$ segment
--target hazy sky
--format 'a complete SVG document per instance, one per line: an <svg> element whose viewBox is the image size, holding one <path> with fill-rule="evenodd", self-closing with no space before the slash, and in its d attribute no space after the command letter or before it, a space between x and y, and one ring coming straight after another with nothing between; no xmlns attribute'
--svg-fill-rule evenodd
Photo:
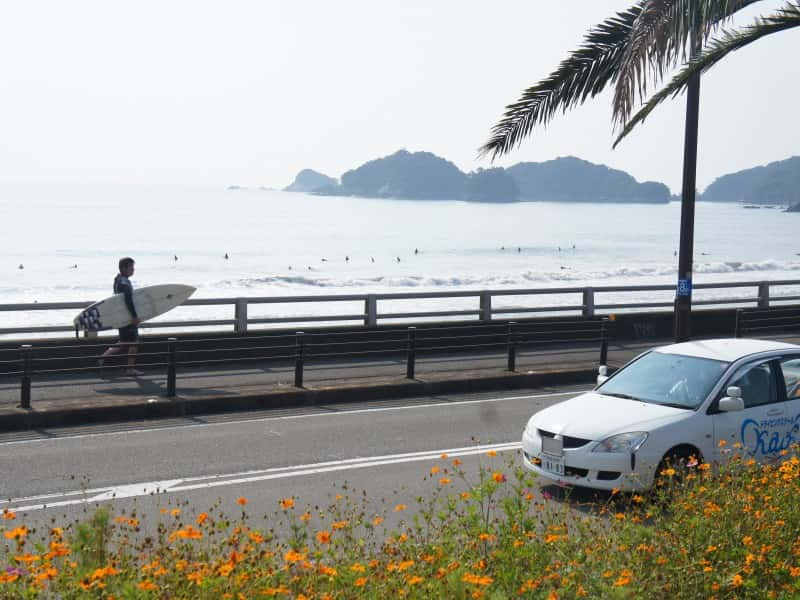
<svg viewBox="0 0 800 600"><path fill-rule="evenodd" d="M401 149L431 151L456 163L465 172L490 163L476 160L477 151L504 110L527 87L547 75L579 43L588 28L634 3L628 0L196 0L2 0L0 10L0 180L144 183L195 183L285 186L301 168L313 168L335 177L369 160ZM712 70L702 81L698 186L703 188L721 174L800 154L800 123L795 114L800 91L796 57L800 51L800 29L778 34L742 50ZM685 96L662 107L617 150L611 150L610 94L556 119L547 130L537 132L498 165L572 155L628 171L639 180L661 180L676 191L680 188ZM748 10L745 18L783 4L770 0Z"/></svg>

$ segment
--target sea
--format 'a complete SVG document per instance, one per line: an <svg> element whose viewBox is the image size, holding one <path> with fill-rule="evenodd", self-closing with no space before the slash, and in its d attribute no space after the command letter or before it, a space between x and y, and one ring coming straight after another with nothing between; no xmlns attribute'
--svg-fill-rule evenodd
<svg viewBox="0 0 800 600"><path fill-rule="evenodd" d="M91 302L110 295L119 257L130 256L136 260L135 287L172 282L196 286L195 298L218 298L517 289L589 286L676 284L681 203L647 204L528 202L506 204L330 197L253 188L228 189L220 186L0 183L0 303ZM694 284L736 281L800 280L800 213L784 213L781 207L749 209L737 203L696 203ZM364 304L307 302L251 306L250 317L362 313ZM0 328L71 323L75 310L63 311L0 311ZM383 302L379 311L476 308L475 299L437 299L429 301ZM495 306L566 305L579 303L578 296L566 294L532 298L511 297L497 299ZM183 307L170 314L170 319L232 318L232 307ZM675 292L626 294L624 301L671 301ZM695 299L722 297L731 291L696 291ZM618 294L606 294L598 303L624 299ZM753 288L737 291L740 296L754 296ZM789 286L772 294L797 292Z"/></svg>

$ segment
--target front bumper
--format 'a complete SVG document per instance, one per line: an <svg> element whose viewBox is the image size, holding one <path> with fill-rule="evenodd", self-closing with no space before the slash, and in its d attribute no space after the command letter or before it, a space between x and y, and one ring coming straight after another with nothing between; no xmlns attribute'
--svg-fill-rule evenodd
<svg viewBox="0 0 800 600"><path fill-rule="evenodd" d="M590 451L597 445L592 441L578 448L565 448L563 452L565 467L564 476L543 469L541 465L542 442L537 430L530 431L527 427L522 438L522 453L524 466L542 478L560 485L571 486L579 486L602 490L639 491L646 489L652 484L652 473L654 468L650 459L637 453L632 459L631 453L603 453Z"/></svg>

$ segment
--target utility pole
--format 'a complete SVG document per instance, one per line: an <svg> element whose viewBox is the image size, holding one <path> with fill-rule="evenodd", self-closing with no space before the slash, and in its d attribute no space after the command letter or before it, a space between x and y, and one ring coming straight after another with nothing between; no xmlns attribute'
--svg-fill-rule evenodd
<svg viewBox="0 0 800 600"><path fill-rule="evenodd" d="M694 227L698 131L700 76L699 71L689 79L687 90L687 97L681 211L680 236L677 289L674 304L674 326L675 342L688 341L691 337L691 307ZM699 34L692 34L692 58L699 52Z"/></svg>

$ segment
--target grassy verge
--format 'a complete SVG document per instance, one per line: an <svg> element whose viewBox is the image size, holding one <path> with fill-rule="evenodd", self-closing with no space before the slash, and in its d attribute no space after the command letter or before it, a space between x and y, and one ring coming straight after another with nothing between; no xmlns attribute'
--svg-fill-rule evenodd
<svg viewBox="0 0 800 600"><path fill-rule="evenodd" d="M0 521L0 598L144 598L240 599L265 597L294 598L505 598L518 597L551 598L790 598L800 596L800 463L796 449L783 455L783 463L763 466L738 456L716 472L702 464L690 469L679 485L671 481L649 496L612 494L587 512L571 510L570 501L554 502L541 497L531 474L489 452L476 473L466 473L458 459L445 456L427 467L428 494L386 509L385 514L370 514L366 498L345 490L324 507L301 508L299 498L284 498L267 519L251 517L245 497L229 508L219 505L199 514L186 507L163 509L151 536L141 530L146 515L112 513L100 508L88 522L65 524L46 531L28 530L22 518L7 510Z"/></svg>

